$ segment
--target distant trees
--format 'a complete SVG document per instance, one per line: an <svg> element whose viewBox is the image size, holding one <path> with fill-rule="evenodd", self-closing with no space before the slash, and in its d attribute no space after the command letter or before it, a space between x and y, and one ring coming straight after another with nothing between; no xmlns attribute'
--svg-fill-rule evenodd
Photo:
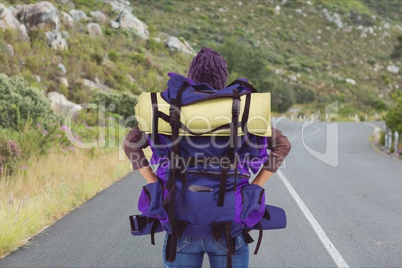
<svg viewBox="0 0 402 268"><path fill-rule="evenodd" d="M231 39L229 39L218 48L218 50L226 60L228 66L229 74L231 74L231 79L239 78L236 76L245 77L250 80L253 84L257 86L257 84L263 77L267 76L266 68L266 58L261 49L252 48L236 41Z"/></svg>
<svg viewBox="0 0 402 268"><path fill-rule="evenodd" d="M273 74L268 67L268 56L262 49L252 48L244 44L242 44L234 40L228 40L219 47L218 49L225 59L228 66L230 77L229 79L233 79L241 77L246 77L259 92L272 92L271 101L272 111L285 112L293 105L295 99L293 86L284 82L280 77Z"/></svg>
<svg viewBox="0 0 402 268"><path fill-rule="evenodd" d="M297 103L310 103L314 101L316 97L314 91L313 91L309 88L305 86L299 85L298 85L294 87L294 88L296 100Z"/></svg>
<svg viewBox="0 0 402 268"><path fill-rule="evenodd" d="M259 84L258 90L261 92L271 92L271 106L272 110L282 113L287 112L289 108L293 105L294 101L294 90L292 86L288 84L276 77L271 76L262 80Z"/></svg>

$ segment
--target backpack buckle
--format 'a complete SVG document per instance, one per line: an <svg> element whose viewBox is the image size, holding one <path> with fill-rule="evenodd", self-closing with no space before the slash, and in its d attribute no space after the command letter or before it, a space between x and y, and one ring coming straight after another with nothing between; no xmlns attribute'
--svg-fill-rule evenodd
<svg viewBox="0 0 402 268"><path fill-rule="evenodd" d="M170 125L173 126L177 124L179 118L178 117L178 113L174 108L170 108L169 113Z"/></svg>
<svg viewBox="0 0 402 268"><path fill-rule="evenodd" d="M143 228L147 225L148 221L148 217L141 215L133 215L129 216L131 231L132 232L141 232Z"/></svg>
<svg viewBox="0 0 402 268"><path fill-rule="evenodd" d="M240 113L240 95L238 90L237 89L233 91L233 98L232 111L232 115L234 116L238 116Z"/></svg>

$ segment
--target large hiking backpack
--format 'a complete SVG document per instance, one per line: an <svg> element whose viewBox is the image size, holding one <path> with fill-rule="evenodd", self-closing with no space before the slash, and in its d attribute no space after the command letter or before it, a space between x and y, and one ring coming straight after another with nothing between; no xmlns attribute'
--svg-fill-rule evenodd
<svg viewBox="0 0 402 268"><path fill-rule="evenodd" d="M270 113L270 93L256 93L255 89L244 80L237 80L224 89L218 91L206 84L195 83L181 75L170 73L168 89L161 93L141 93L135 112L140 129L145 132L153 153L150 164L158 165L156 172L159 181L144 186L139 199L138 208L143 214L130 216L131 231L133 235L151 234L151 241L154 245L154 233L165 230L169 234L166 250L166 260L172 263L175 259L178 237L218 238L225 237L228 249L228 267L231 267L231 257L235 252L233 238L243 232L247 244L253 241L248 232L252 229L260 229L255 255L261 243L263 229L277 229L286 227L286 216L281 208L265 205L264 188L253 184L249 184L250 170L255 174L268 157L267 149L268 139L271 134Z"/></svg>

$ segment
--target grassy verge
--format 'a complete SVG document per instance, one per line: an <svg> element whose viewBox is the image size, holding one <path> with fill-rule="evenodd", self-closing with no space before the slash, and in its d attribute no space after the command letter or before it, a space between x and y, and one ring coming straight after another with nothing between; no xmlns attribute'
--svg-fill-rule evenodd
<svg viewBox="0 0 402 268"><path fill-rule="evenodd" d="M0 178L0 256L4 256L13 250L27 243L28 239L56 221L81 204L125 175L130 169L128 162L119 160L117 149L98 149L94 150L74 149L67 152L53 152L39 158L31 160L26 169L20 171L12 176Z"/></svg>

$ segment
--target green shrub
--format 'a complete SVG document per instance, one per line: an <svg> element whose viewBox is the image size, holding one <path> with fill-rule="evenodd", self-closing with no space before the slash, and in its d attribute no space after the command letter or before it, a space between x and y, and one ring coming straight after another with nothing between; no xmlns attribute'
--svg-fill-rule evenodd
<svg viewBox="0 0 402 268"><path fill-rule="evenodd" d="M274 8L268 8L267 13L268 11L268 15L273 16L271 15L275 15L275 11Z"/></svg>
<svg viewBox="0 0 402 268"><path fill-rule="evenodd" d="M0 39L5 41L3 42L6 43L11 43L15 42L16 39L17 41L18 36L18 32L15 30L8 28L4 29L6 30L1 30L0 33Z"/></svg>
<svg viewBox="0 0 402 268"><path fill-rule="evenodd" d="M164 48L164 44L161 42L156 41L156 40L151 38L151 39L148 40L146 45L147 49L152 50L150 51L156 52L160 51Z"/></svg>
<svg viewBox="0 0 402 268"><path fill-rule="evenodd" d="M218 51L222 54L226 61L228 67L229 73L233 72L233 71L239 74L243 77L247 77L253 84L257 85L267 76L266 69L266 60L265 62L266 54L262 49L252 48L249 46L242 44L235 40L226 40L225 43L218 47Z"/></svg>
<svg viewBox="0 0 402 268"><path fill-rule="evenodd" d="M315 99L315 94L311 89L301 85L298 85L294 87L294 89L296 98L296 102L299 103L310 103L314 101Z"/></svg>
<svg viewBox="0 0 402 268"><path fill-rule="evenodd" d="M21 76L32 86L37 88L41 86L40 85L39 83L33 75L29 69L25 69L21 72Z"/></svg>
<svg viewBox="0 0 402 268"><path fill-rule="evenodd" d="M402 35L401 35L397 37L398 42L399 42L398 44L394 46L394 50L391 54L390 57L393 59L398 59L402 57Z"/></svg>
<svg viewBox="0 0 402 268"><path fill-rule="evenodd" d="M174 12L176 10L175 6L173 2L169 0L168 0L164 2L164 10L167 12Z"/></svg>
<svg viewBox="0 0 402 268"><path fill-rule="evenodd" d="M105 28L104 33L106 36L113 36L114 35L116 31L114 29L110 28Z"/></svg>
<svg viewBox="0 0 402 268"><path fill-rule="evenodd" d="M353 115L357 113L359 113L359 109L356 108L351 106L352 105L346 105L342 107L340 107L339 111L339 115L346 117Z"/></svg>
<svg viewBox="0 0 402 268"><path fill-rule="evenodd" d="M129 54L129 58L135 63L142 64L144 63L146 58L144 54L139 53L135 52L131 52L133 53Z"/></svg>
<svg viewBox="0 0 402 268"><path fill-rule="evenodd" d="M137 103L138 97L128 92L119 93L113 92L107 92L99 91L95 93L91 102L97 104L99 108L105 107L106 111L113 114L117 114L123 117L123 121L130 117L134 116L134 107ZM135 122L131 120L127 126L135 126Z"/></svg>
<svg viewBox="0 0 402 268"><path fill-rule="evenodd" d="M376 110L384 110L387 108L386 107L385 103L374 94L367 89L363 87L362 87L358 89L359 93L355 94L359 97L360 103Z"/></svg>
<svg viewBox="0 0 402 268"><path fill-rule="evenodd" d="M369 58L367 61L368 64L372 66L374 66L376 64L376 60L373 58Z"/></svg>
<svg viewBox="0 0 402 268"><path fill-rule="evenodd" d="M293 0L291 1L287 1L285 2L285 6L289 8L299 8L303 6L303 1L299 0Z"/></svg>
<svg viewBox="0 0 402 268"><path fill-rule="evenodd" d="M380 137L378 143L380 145L384 145L385 143L385 132L383 131L380 132Z"/></svg>
<svg viewBox="0 0 402 268"><path fill-rule="evenodd" d="M43 68L43 64L39 58L35 55L31 55L33 56L29 56L24 59L25 63L25 67L32 73L40 73L41 68Z"/></svg>
<svg viewBox="0 0 402 268"><path fill-rule="evenodd" d="M58 92L65 96L67 98L69 97L69 93L68 88L65 84L60 84L58 87Z"/></svg>
<svg viewBox="0 0 402 268"><path fill-rule="evenodd" d="M29 118L32 118L33 122L35 123L41 120L47 123L51 123L56 121L56 117L51 110L50 103L42 93L37 89L30 86L22 77L18 76L8 77L4 75L0 75L0 126L7 128L12 128L16 129Z"/></svg>
<svg viewBox="0 0 402 268"><path fill-rule="evenodd" d="M299 61L297 60L299 59L293 58L289 58L286 60L287 66L288 64L288 69L293 71L296 72L300 72L302 69L302 67Z"/></svg>
<svg viewBox="0 0 402 268"><path fill-rule="evenodd" d="M118 54L115 50L111 50L108 54L108 58L112 61L114 61L118 60Z"/></svg>
<svg viewBox="0 0 402 268"><path fill-rule="evenodd" d="M394 131L399 131L397 132L402 133L402 93L399 91L395 91L392 95L393 100L395 104L395 106L390 108L390 109L385 117L385 121L387 126L388 127Z"/></svg>
<svg viewBox="0 0 402 268"><path fill-rule="evenodd" d="M391 78L388 76L384 74L380 76L382 77L381 78L383 82L387 85L391 84L392 82Z"/></svg>
<svg viewBox="0 0 402 268"><path fill-rule="evenodd" d="M256 89L260 92L271 92L271 106L272 110L281 113L285 112L293 105L294 101L294 91L292 87L276 77L272 76L264 79L262 83L259 83L259 87Z"/></svg>
<svg viewBox="0 0 402 268"><path fill-rule="evenodd" d="M104 3L104 1L92 0L74 0L74 4L77 9L82 9L86 11L87 10L95 10L103 7Z"/></svg>
<svg viewBox="0 0 402 268"><path fill-rule="evenodd" d="M93 61L97 64L100 65L103 61L103 55L101 53L97 52L92 52L90 56Z"/></svg>
<svg viewBox="0 0 402 268"><path fill-rule="evenodd" d="M209 18L207 14L200 14L200 17L202 20L209 21Z"/></svg>
<svg viewBox="0 0 402 268"><path fill-rule="evenodd" d="M84 86L83 82L79 80L78 80L70 86L69 95L70 100L76 103L89 103L92 95L92 91L88 87Z"/></svg>

